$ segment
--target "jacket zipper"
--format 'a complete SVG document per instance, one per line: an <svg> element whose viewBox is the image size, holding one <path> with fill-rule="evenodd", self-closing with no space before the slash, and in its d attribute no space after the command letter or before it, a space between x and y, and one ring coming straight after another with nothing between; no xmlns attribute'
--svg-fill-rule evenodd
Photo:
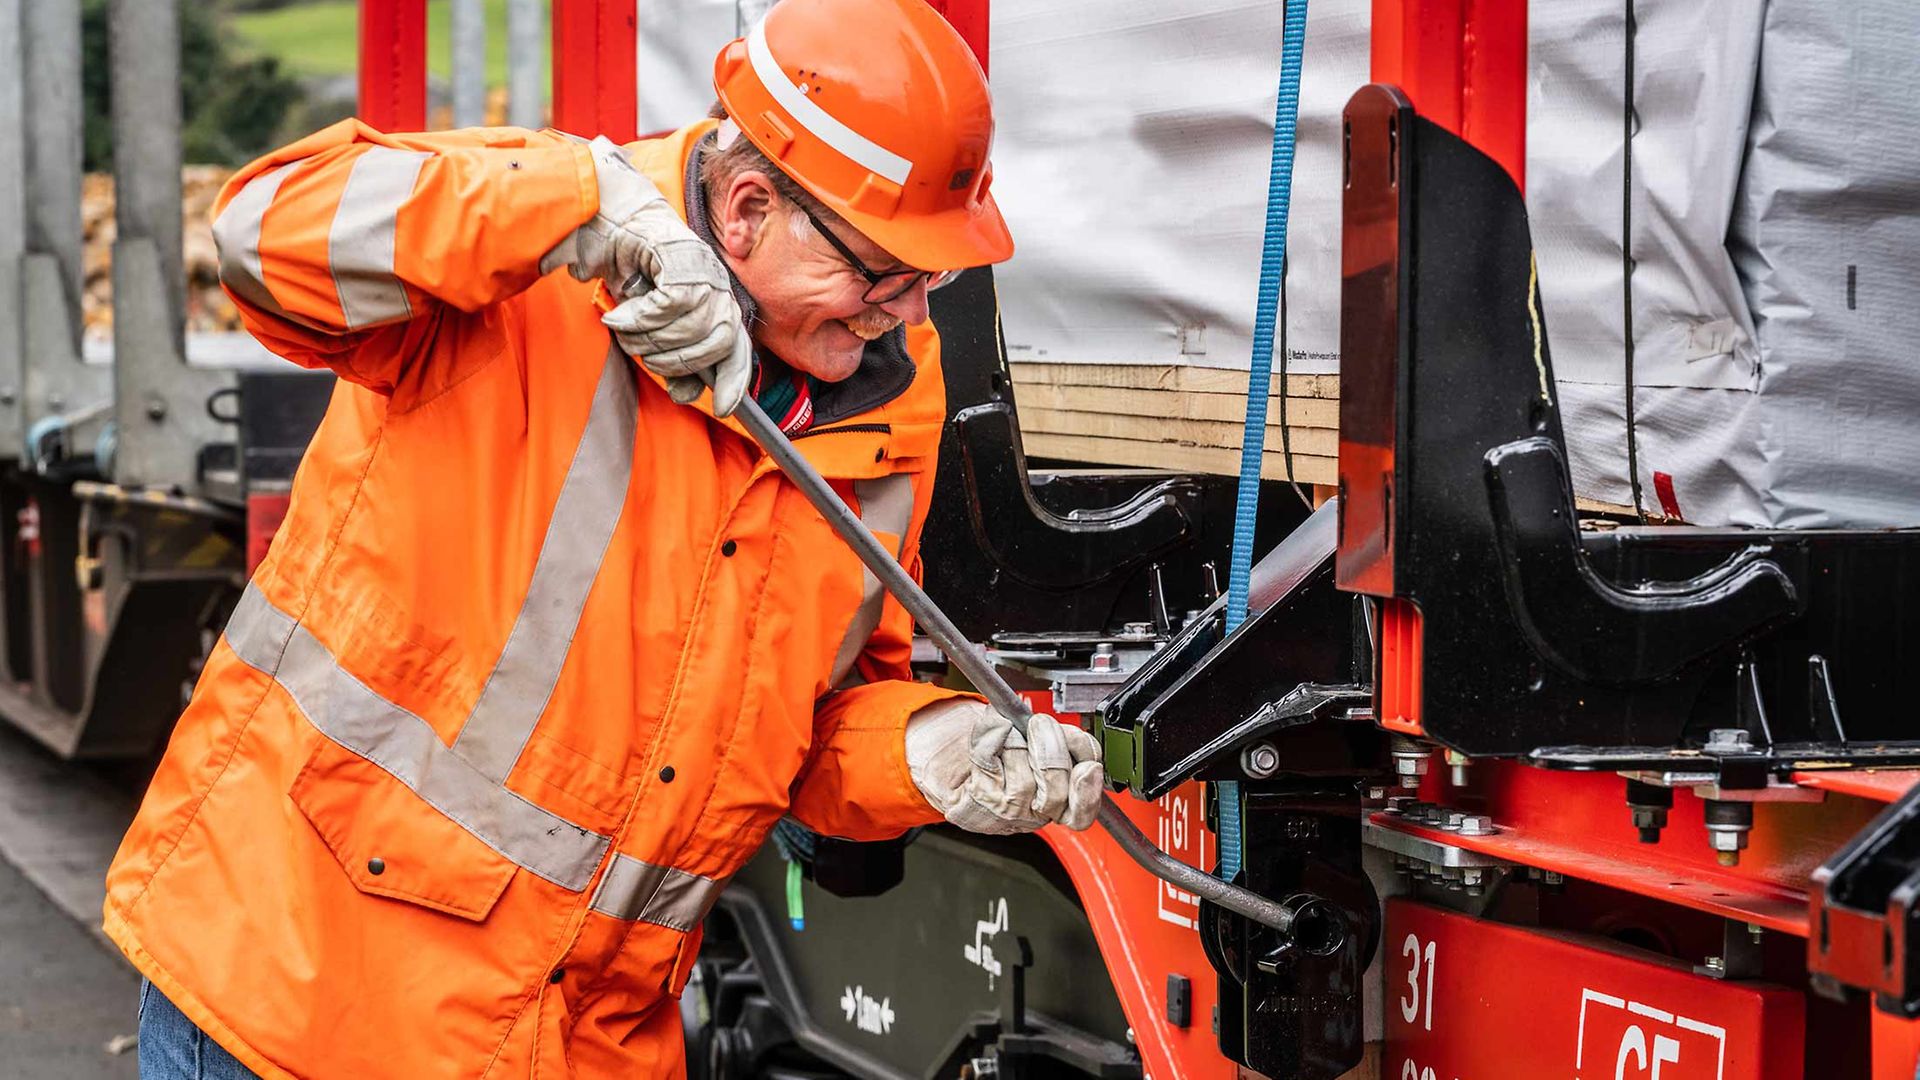
<svg viewBox="0 0 1920 1080"><path fill-rule="evenodd" d="M890 434L891 428L890 423L856 423L808 430L792 436L790 442L815 436L834 433L851 433L866 432Z"/></svg>

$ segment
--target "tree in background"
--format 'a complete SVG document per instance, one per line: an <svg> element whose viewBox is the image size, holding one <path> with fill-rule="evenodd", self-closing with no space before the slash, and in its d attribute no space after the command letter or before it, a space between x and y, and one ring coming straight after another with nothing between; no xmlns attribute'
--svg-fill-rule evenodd
<svg viewBox="0 0 1920 1080"><path fill-rule="evenodd" d="M240 165L275 145L289 111L303 98L301 85L281 72L276 58L238 56L222 32L216 12L208 5L186 0L180 3L183 139L183 154L186 162ZM85 168L89 171L108 171L112 165L110 77L108 63L107 0L83 0L82 20Z"/></svg>

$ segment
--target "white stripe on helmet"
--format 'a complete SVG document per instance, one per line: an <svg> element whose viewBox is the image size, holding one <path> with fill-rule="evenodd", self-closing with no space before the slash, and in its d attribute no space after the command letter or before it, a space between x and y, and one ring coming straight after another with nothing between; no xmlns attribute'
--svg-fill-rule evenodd
<svg viewBox="0 0 1920 1080"><path fill-rule="evenodd" d="M755 72L772 97L804 128L836 151L862 167L904 187L914 163L878 145L844 124L816 104L790 80L774 58L766 41L765 24L763 20L754 25L747 34L748 58Z"/></svg>

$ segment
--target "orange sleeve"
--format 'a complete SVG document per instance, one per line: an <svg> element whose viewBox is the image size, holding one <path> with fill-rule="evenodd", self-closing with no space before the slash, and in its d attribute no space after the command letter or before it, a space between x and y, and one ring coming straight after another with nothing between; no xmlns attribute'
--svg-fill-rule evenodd
<svg viewBox="0 0 1920 1080"><path fill-rule="evenodd" d="M214 236L219 247L222 285L240 309L246 327L270 349L305 367L330 367L346 378L388 393L406 365L430 340L431 317L442 307L471 312L515 294L536 281L541 257L596 212L599 196L587 147L555 133L499 128L388 136L354 120L340 122L253 162L228 181L215 205Z"/></svg>
<svg viewBox="0 0 1920 1080"><path fill-rule="evenodd" d="M889 839L911 828L941 821L941 815L926 800L910 777L905 752L905 726L912 713L940 700L977 695L911 679L912 618L891 594L887 596L876 628L855 663L856 683L828 694L815 705L815 743L808 763L791 792L790 814L816 832L856 840ZM917 582L922 578L917 545L930 500L917 504L901 559Z"/></svg>

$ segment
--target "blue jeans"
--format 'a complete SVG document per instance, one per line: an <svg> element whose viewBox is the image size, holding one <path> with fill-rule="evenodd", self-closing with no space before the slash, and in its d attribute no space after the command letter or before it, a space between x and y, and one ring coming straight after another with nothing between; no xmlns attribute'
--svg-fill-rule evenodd
<svg viewBox="0 0 1920 1080"><path fill-rule="evenodd" d="M258 1080L257 1076L211 1039L157 989L143 979L138 1014L138 1050L141 1080Z"/></svg>

